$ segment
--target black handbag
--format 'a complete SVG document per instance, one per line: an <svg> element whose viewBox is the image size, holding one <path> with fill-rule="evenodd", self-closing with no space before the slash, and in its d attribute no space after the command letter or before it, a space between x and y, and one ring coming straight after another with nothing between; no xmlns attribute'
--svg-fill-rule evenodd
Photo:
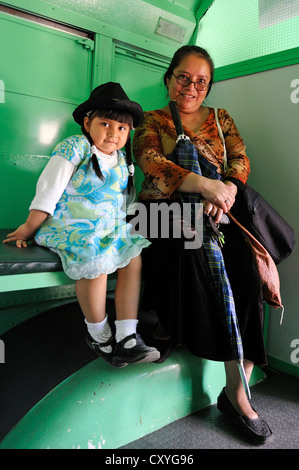
<svg viewBox="0 0 299 470"><path fill-rule="evenodd" d="M239 188L235 202L230 212L237 220L243 226L259 241L271 256L276 265L291 255L295 247L295 237L294 230L266 200L251 186L246 184L243 190ZM226 156L225 143L221 127L218 118L218 109L215 108L215 116L218 128L219 134L223 143L224 149L224 157L226 162Z"/></svg>
<svg viewBox="0 0 299 470"><path fill-rule="evenodd" d="M247 184L243 190L238 190L235 202L231 210L232 215L261 243L271 256L276 265L290 256L293 251L295 246L295 239L294 230L266 200L251 186Z"/></svg>

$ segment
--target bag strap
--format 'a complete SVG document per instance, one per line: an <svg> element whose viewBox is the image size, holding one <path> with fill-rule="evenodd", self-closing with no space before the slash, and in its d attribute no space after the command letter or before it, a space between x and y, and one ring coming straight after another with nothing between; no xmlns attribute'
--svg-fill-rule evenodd
<svg viewBox="0 0 299 470"><path fill-rule="evenodd" d="M186 140L190 140L190 138L184 132L181 120L177 106L176 102L177 101L173 100L169 102L169 106L174 124L176 129L177 134L177 138L176 142L177 144L180 139Z"/></svg>
<svg viewBox="0 0 299 470"><path fill-rule="evenodd" d="M169 102L169 106L174 124L176 129L177 133L178 136L182 134L184 134L183 128L180 116L178 110L177 105L175 100L173 100Z"/></svg>
<svg viewBox="0 0 299 470"><path fill-rule="evenodd" d="M218 115L218 108L214 108L214 110L215 118L219 134L220 137L223 145L224 151L223 161L224 165L224 170L226 173L227 167L227 155L225 141L223 134L222 128L221 128Z"/></svg>

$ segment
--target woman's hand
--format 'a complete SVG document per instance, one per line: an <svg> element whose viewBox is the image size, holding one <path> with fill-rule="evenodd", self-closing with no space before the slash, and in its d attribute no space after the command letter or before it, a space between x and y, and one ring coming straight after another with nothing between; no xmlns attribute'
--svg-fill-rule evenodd
<svg viewBox="0 0 299 470"><path fill-rule="evenodd" d="M209 215L214 219L216 223L219 223L221 219L223 212L227 212L230 210L234 203L236 194L237 194L237 186L233 183L229 181L225 181L224 184L226 185L229 190L231 194L230 195L224 202L225 205L227 210L224 210L217 205L210 201L206 199L203 202L203 208L205 213Z"/></svg>
<svg viewBox="0 0 299 470"><path fill-rule="evenodd" d="M207 178L192 172L185 177L185 178L177 189L181 192L194 193L198 193L202 195L203 199L211 203L216 206L224 212L227 213L230 209L234 203L237 190L237 186L229 181L225 182L225 183L219 180L215 180Z"/></svg>
<svg viewBox="0 0 299 470"><path fill-rule="evenodd" d="M225 180L227 181L224 181L224 183L230 190L234 197L236 197L238 189L236 185L230 181L229 180Z"/></svg>
<svg viewBox="0 0 299 470"><path fill-rule="evenodd" d="M207 178L201 177L203 178L200 190L199 192L201 193L204 199L221 209L223 212L227 213L235 202L235 195L232 187L226 184L219 180L212 180Z"/></svg>
<svg viewBox="0 0 299 470"><path fill-rule="evenodd" d="M212 204L226 213L231 209L235 201L235 196L237 192L237 186L233 183L229 181L223 182L219 180L210 179L200 175L190 172L184 179L178 188L178 191L185 193L198 193L202 195L203 199ZM209 206L211 211L212 208Z"/></svg>
<svg viewBox="0 0 299 470"><path fill-rule="evenodd" d="M206 214L211 216L214 219L215 223L219 223L223 214L224 211L215 205L210 202L206 200L204 200L203 203L203 209Z"/></svg>

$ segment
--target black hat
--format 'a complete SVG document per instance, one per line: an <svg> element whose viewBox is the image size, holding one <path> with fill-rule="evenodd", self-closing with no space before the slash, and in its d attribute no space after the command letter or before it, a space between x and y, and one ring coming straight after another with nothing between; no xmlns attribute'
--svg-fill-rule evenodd
<svg viewBox="0 0 299 470"><path fill-rule="evenodd" d="M89 99L78 106L73 113L74 120L80 125L82 125L84 118L88 112L99 109L112 109L126 112L132 116L133 120L133 126L136 127L143 122L144 118L142 107L136 102L130 100L119 83L109 82L96 87L91 93Z"/></svg>

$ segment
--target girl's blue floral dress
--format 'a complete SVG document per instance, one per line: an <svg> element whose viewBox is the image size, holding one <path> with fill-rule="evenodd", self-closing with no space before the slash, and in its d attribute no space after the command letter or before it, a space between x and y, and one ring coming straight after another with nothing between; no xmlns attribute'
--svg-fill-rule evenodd
<svg viewBox="0 0 299 470"><path fill-rule="evenodd" d="M52 155L61 155L75 165L76 169L56 206L53 216L49 216L37 232L35 238L37 244L48 248L60 256L65 273L71 278L77 280L82 278L93 279L104 273L109 274L122 267L128 265L131 259L139 255L144 247L150 246L150 242L140 235L130 233L132 226L125 221L126 213L123 209L125 205L123 192L127 185L128 177L128 170L124 154L118 150L118 164L112 168L107 167L101 159L97 156L104 179L102 180L95 174L91 161L91 147L84 135L70 137L59 143L55 148Z"/></svg>

